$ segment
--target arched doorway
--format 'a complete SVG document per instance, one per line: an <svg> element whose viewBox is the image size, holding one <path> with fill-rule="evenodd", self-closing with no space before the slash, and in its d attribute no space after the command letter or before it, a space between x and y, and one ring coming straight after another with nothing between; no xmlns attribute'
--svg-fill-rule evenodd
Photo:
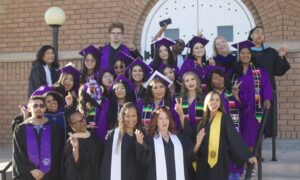
<svg viewBox="0 0 300 180"><path fill-rule="evenodd" d="M248 37L248 33L251 28L255 26L255 22L250 11L241 0L167 0L159 0L152 9L148 15L144 24L142 33L141 44L141 49L147 59L147 55L150 51L151 40L159 30L159 21L169 18L172 18L172 24L168 26L168 28L164 35L173 39L182 38L186 43L193 35L197 35L197 32L203 30L204 37L210 40L210 41L206 48L208 57L212 55L212 41L216 36L221 35L225 37L230 43L244 40Z"/></svg>

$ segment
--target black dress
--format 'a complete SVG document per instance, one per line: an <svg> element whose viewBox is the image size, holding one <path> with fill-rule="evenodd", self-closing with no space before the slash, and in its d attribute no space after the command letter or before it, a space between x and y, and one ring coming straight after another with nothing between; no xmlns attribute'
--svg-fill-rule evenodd
<svg viewBox="0 0 300 180"><path fill-rule="evenodd" d="M231 117L223 113L222 117L221 122L220 136L219 153L217 162L213 168L210 168L208 161L208 154L209 136L211 123L207 123L205 129L206 135L205 135L199 150L197 154L197 161L196 180L227 180L229 173L228 167L229 169L229 164L231 160L239 167L250 158L251 155L246 145L243 140L234 127Z"/></svg>
<svg viewBox="0 0 300 180"><path fill-rule="evenodd" d="M141 164L137 162L135 144L136 140L136 136L130 136L127 134L125 134L122 140L121 149L121 179L124 180L141 180L142 178L142 169ZM111 176L111 171L115 173L119 173L118 172L114 172L114 169L111 169L111 164L112 154L113 148L112 150L115 130L113 130L108 133L107 138L105 144L105 148L104 155L101 167L101 180L112 180L110 174Z"/></svg>
<svg viewBox="0 0 300 180"><path fill-rule="evenodd" d="M28 180L34 180L34 178L31 174L30 171L34 169L38 169L38 167L35 167L33 163L29 161L27 154L26 126L31 126L31 124L20 123L15 129L13 137L13 179ZM52 159L51 157L52 166L51 170L46 174L44 175L43 180L47 180L60 179L60 171L61 153L62 149L61 142L62 138L61 137L61 131L58 126L51 122L47 122L46 124L50 124L51 128L51 143L51 152ZM41 133L35 132L36 137L39 144L41 140Z"/></svg>
<svg viewBox="0 0 300 180"><path fill-rule="evenodd" d="M149 137L146 137L143 145L136 143L137 155L138 160L139 162L144 164L144 179L147 180L155 180L157 179L156 174L156 163L155 152L154 141L153 137L147 136ZM165 180L176 180L176 171L175 167L174 150L174 145L171 140L171 138L169 138L169 143L164 140L163 141L165 155L167 175L167 179ZM187 165L188 164L192 161L193 155L193 147L192 143L190 139L183 135L177 135L178 139L179 139L182 146L183 152L185 179L186 180L188 180Z"/></svg>
<svg viewBox="0 0 300 180"><path fill-rule="evenodd" d="M282 76L290 69L290 65L288 61L287 61L285 57L283 59L279 56L277 51L275 49L268 47L270 48L263 49L260 51L254 51L253 49L252 53L258 65L259 65L265 68L269 75L273 91L273 100L271 106L271 110L269 114L269 118L268 118L264 133L266 138L267 137L277 136L277 100L276 87L275 76Z"/></svg>
<svg viewBox="0 0 300 180"><path fill-rule="evenodd" d="M75 162L72 151L73 148L69 140L67 142L64 149L62 161L62 176L64 180L99 180L101 179L100 170L103 154L104 147L100 143L98 139L92 134L91 135L91 136L87 138L78 138L79 146L79 158L76 164Z"/></svg>

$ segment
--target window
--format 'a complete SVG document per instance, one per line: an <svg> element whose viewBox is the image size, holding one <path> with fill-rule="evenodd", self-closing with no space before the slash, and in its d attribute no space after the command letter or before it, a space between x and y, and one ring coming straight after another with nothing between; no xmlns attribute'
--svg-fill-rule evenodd
<svg viewBox="0 0 300 180"><path fill-rule="evenodd" d="M229 42L233 42L233 26L217 26L217 30L218 36L222 36Z"/></svg>

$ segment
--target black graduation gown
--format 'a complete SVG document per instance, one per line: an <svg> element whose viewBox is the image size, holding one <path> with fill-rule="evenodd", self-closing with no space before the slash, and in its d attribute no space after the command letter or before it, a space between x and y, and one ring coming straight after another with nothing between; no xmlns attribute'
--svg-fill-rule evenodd
<svg viewBox="0 0 300 180"><path fill-rule="evenodd" d="M31 175L30 171L34 169L38 169L38 167L35 167L33 163L28 160L27 154L26 131L26 123L22 123L16 126L13 136L13 179L28 180L34 180L34 177ZM61 131L59 127L53 123L52 122L48 122L46 123L51 125L51 134L52 156L52 167L51 171L44 175L44 176L43 180L49 180L60 179L60 166L62 145L61 140L62 140L61 135ZM38 143L40 141L41 135L36 133L38 139Z"/></svg>
<svg viewBox="0 0 300 180"><path fill-rule="evenodd" d="M47 85L46 77L46 73L42 62L35 62L32 66L31 70L30 71L28 87L28 99L32 94L33 92L43 85ZM50 69L52 84L53 84L59 79L59 75L56 70L57 69L51 68Z"/></svg>
<svg viewBox="0 0 300 180"><path fill-rule="evenodd" d="M199 150L197 154L197 161L196 180L227 180L229 174L229 170L228 170L231 159L237 166L241 166L249 159L251 155L246 145L243 140L234 127L232 118L224 113L223 113L221 121L221 126L219 150L218 160L215 166L211 169L208 163L208 150L210 127L211 123L208 123L205 128L206 135L205 135Z"/></svg>
<svg viewBox="0 0 300 180"><path fill-rule="evenodd" d="M273 91L273 100L271 106L271 110L269 114L269 117L266 124L264 133L266 138L267 137L277 136L277 102L276 87L275 76L282 76L290 69L290 65L286 58L282 59L278 54L278 52L274 49L269 47L261 51L252 51L252 53L256 60L257 64L265 68L269 75ZM274 129L272 128L275 127Z"/></svg>
<svg viewBox="0 0 300 180"><path fill-rule="evenodd" d="M137 162L136 155L136 151L135 147L136 137L134 136L130 136L127 134L125 134L122 140L121 151L121 179L124 180L141 180L142 171L141 164ZM115 130L111 130L113 131L108 132L105 144L104 156L103 157L101 168L101 180L110 180L111 171L115 171L111 169L111 164L113 141L114 134Z"/></svg>
<svg viewBox="0 0 300 180"><path fill-rule="evenodd" d="M67 141L65 146L64 148L62 162L62 176L64 180L99 180L101 179L100 170L103 154L104 147L103 146L96 137L92 134L89 138L78 138L79 144L79 158L76 164L75 162L72 150L73 148L70 142L71 141Z"/></svg>
<svg viewBox="0 0 300 180"><path fill-rule="evenodd" d="M144 141L144 144L142 145L136 142L137 158L139 162L143 164L145 169L144 173L144 179L147 180L156 180L156 169L155 152L154 141L153 137L147 136ZM176 171L175 167L174 150L174 146L170 138L168 143L164 140L163 140L165 152L167 175L168 179L165 180L176 180ZM188 164L192 161L193 155L193 145L190 139L187 137L183 135L177 135L177 136L180 141L182 145L184 156L183 154L184 162L185 180L188 180L187 165Z"/></svg>

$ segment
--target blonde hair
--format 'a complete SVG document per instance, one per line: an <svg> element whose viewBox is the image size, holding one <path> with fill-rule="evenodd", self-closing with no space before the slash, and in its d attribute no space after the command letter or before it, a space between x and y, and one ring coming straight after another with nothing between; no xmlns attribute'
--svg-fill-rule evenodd
<svg viewBox="0 0 300 180"><path fill-rule="evenodd" d="M216 42L218 39L222 40L226 42L227 52L229 55L231 53L230 46L229 48L228 41L222 36L218 36L214 39L213 44L213 55L214 57L218 55L218 53L216 47Z"/></svg>
<svg viewBox="0 0 300 180"><path fill-rule="evenodd" d="M192 75L196 80L197 86L196 90L197 92L197 96L198 98L202 96L201 81L196 73L192 71L187 71L189 72L184 73L182 77L181 89L180 93L180 97L184 98L188 98L187 95L188 94L187 91L188 91L186 87L185 88L184 80L188 75Z"/></svg>

